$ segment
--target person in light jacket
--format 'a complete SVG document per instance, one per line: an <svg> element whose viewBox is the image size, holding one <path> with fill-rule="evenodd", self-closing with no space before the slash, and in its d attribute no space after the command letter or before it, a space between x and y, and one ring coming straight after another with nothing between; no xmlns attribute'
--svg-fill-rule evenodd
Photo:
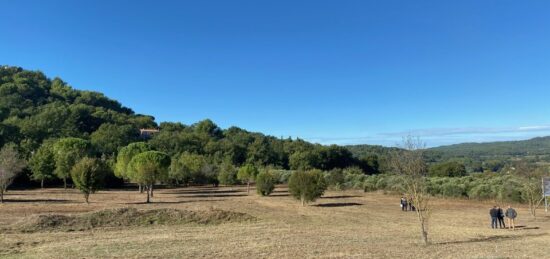
<svg viewBox="0 0 550 259"><path fill-rule="evenodd" d="M514 209L510 206L508 206L507 211L506 209L505 215L507 219L509 228L515 230L515 218L517 217L517 213L515 209Z"/></svg>

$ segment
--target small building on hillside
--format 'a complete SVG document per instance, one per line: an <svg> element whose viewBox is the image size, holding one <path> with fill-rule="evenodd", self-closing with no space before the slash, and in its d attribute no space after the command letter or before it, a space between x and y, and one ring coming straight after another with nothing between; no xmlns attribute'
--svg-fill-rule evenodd
<svg viewBox="0 0 550 259"><path fill-rule="evenodd" d="M153 135L161 131L158 129L151 129L143 128L145 129L140 129L140 137L145 139L149 139L153 137Z"/></svg>

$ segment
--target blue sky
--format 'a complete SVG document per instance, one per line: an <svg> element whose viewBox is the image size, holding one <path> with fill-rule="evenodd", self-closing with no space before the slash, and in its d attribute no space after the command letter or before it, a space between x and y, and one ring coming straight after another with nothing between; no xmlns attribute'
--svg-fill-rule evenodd
<svg viewBox="0 0 550 259"><path fill-rule="evenodd" d="M138 112L155 116L158 121L179 121L189 124L208 117L225 128L233 125L277 136L293 136L325 144L373 144L394 145L406 134L418 135L431 146L462 142L522 139L550 134L550 1L435 1L121 1L20 1L0 2L0 63L42 71L51 77L59 76L76 88L100 91Z"/></svg>

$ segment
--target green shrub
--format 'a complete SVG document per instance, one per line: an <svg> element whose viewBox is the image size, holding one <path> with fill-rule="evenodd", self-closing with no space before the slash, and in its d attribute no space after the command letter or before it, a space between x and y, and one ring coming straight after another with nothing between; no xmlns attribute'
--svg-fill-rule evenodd
<svg viewBox="0 0 550 259"><path fill-rule="evenodd" d="M302 203L304 207L307 202L311 202L322 196L327 187L324 177L322 172L318 170L312 170L310 171L297 171L292 174L289 180L289 191L294 198L299 199Z"/></svg>
<svg viewBox="0 0 550 259"><path fill-rule="evenodd" d="M495 198L495 196L492 189L490 185L486 184L481 184L476 186L475 186L469 190L468 194L469 198L473 199L484 200L491 199Z"/></svg>
<svg viewBox="0 0 550 259"><path fill-rule="evenodd" d="M267 196L272 193L275 187L275 180L274 175L268 170L266 170L259 173L256 178L256 189L258 194L262 196Z"/></svg>
<svg viewBox="0 0 550 259"><path fill-rule="evenodd" d="M339 190L343 189L345 187L343 186L346 181L343 170L341 169L336 168L325 173L325 179L328 186L334 189Z"/></svg>
<svg viewBox="0 0 550 259"><path fill-rule="evenodd" d="M234 185L238 182L237 177L237 169L230 163L223 163L220 167L220 171L218 175L218 180L220 184L225 185Z"/></svg>
<svg viewBox="0 0 550 259"><path fill-rule="evenodd" d="M458 184L455 182L449 182L442 185L441 186L441 195L445 196L446 197L455 197L457 198L466 196L466 188L464 184Z"/></svg>

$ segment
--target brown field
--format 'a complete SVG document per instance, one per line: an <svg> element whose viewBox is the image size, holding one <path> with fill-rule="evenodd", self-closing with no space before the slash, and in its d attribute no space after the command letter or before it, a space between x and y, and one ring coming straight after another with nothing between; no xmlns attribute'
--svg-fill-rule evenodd
<svg viewBox="0 0 550 259"><path fill-rule="evenodd" d="M488 210L491 204L462 200L432 199L434 209L430 225L430 238L433 244L426 246L421 244L417 222L413 212L401 212L398 203L398 197L376 193L364 193L359 191L327 192L324 197L306 207L289 197L284 187L278 187L271 197L260 197L255 194L247 196L244 187L230 188L191 187L187 188L157 190L152 204L143 204L145 196L132 190L119 190L103 191L91 196L91 204L85 205L82 197L76 190L50 189L21 191L17 190L9 191L6 197L7 202L0 206L0 223L3 228L0 238L0 257L12 258L188 258L192 257L215 258L448 258L550 258L550 220L541 209L538 220L531 220L525 207L520 207L518 225L523 226L515 231L504 229L494 230L489 227ZM258 219L254 221L217 224L191 224L98 228L82 231L43 231L31 233L24 233L10 228L30 219L37 214L76 214L118 207L134 207L139 209L168 208L196 211L216 209L246 213Z"/></svg>

